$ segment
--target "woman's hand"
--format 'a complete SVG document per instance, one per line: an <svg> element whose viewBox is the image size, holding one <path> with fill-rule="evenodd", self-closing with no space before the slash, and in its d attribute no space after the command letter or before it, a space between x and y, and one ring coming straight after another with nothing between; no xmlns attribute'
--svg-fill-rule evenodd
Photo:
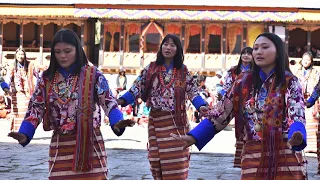
<svg viewBox="0 0 320 180"><path fill-rule="evenodd" d="M17 132L10 132L8 135L8 136L13 138L17 140L19 143L19 144L23 144L27 142L27 136L21 133Z"/></svg>
<svg viewBox="0 0 320 180"><path fill-rule="evenodd" d="M206 115L209 111L209 108L205 106L201 106L199 109L199 111L202 116Z"/></svg>
<svg viewBox="0 0 320 180"><path fill-rule="evenodd" d="M305 102L305 106L308 108L312 107L312 104L306 101Z"/></svg>
<svg viewBox="0 0 320 180"><path fill-rule="evenodd" d="M193 136L187 135L179 136L175 134L171 133L170 135L175 139L181 141L183 141L185 145L184 144L183 149L185 149L191 146L196 143L196 141Z"/></svg>
<svg viewBox="0 0 320 180"><path fill-rule="evenodd" d="M7 88L4 89L5 95L9 96L13 96L12 95L11 91Z"/></svg>
<svg viewBox="0 0 320 180"><path fill-rule="evenodd" d="M302 144L303 140L303 136L301 132L295 132L289 140L287 144L288 144L288 145L291 150L293 146L298 146Z"/></svg>
<svg viewBox="0 0 320 180"><path fill-rule="evenodd" d="M117 99L117 101L118 105L122 105L125 104L125 100L123 99Z"/></svg>
<svg viewBox="0 0 320 180"><path fill-rule="evenodd" d="M120 129L127 127L131 127L134 126L135 122L132 120L129 119L125 120L121 120L114 125L113 128L116 132L120 132Z"/></svg>
<svg viewBox="0 0 320 180"><path fill-rule="evenodd" d="M222 95L219 93L218 94L217 92L216 97L219 102L222 98Z"/></svg>

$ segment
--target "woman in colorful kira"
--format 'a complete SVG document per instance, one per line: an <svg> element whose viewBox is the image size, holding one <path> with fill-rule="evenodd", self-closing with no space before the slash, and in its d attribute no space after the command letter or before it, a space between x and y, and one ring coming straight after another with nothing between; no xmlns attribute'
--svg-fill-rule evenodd
<svg viewBox="0 0 320 180"><path fill-rule="evenodd" d="M27 61L25 49L19 48L16 51L13 66L9 67L4 81L1 82L1 87L5 92L10 94L12 99L10 100L12 101L10 118L11 120L11 128L10 130L15 132L18 131L21 124L25 115L30 98L34 90L35 83L37 76L38 78L38 73L34 66L31 62Z"/></svg>
<svg viewBox="0 0 320 180"><path fill-rule="evenodd" d="M301 66L297 71L295 74L296 74L299 79L302 86L302 91L304 95L305 100L306 100L311 97L310 96L314 88L319 80L319 73L313 66L313 57L311 53L307 52L302 55ZM317 152L317 138L319 119L319 112L318 108L319 102L318 99L313 107L314 108L307 109L305 114L306 116L306 125L308 141L308 146L303 150L306 152Z"/></svg>
<svg viewBox="0 0 320 180"><path fill-rule="evenodd" d="M228 70L227 75L225 78L225 83L224 81L223 89L220 93L222 98L226 92L231 88L235 80L240 73L245 72L246 72L252 69L253 62L253 58L252 53L253 49L250 47L246 47L242 49L239 60L238 65L233 67ZM234 161L234 167L241 167L241 155L243 147L243 137L239 136L240 135L236 133L236 149Z"/></svg>
<svg viewBox="0 0 320 180"><path fill-rule="evenodd" d="M317 144L315 145L317 145L316 149L318 161L318 174L320 174L320 132L319 113L318 108L319 105L318 100L320 96L320 80L318 80L317 84L316 84L312 93L306 103L307 108L310 108L313 113L314 120L310 123L307 119L307 127L312 127L312 131L310 132L311 140L309 140L309 135L308 138L308 142L312 143L316 140ZM310 124L312 124L308 126L308 121ZM311 108L312 106L314 108ZM312 125L313 123L313 126L310 126ZM314 149L311 150L314 151ZM307 112L309 111L308 109ZM317 138L315 139L313 138ZM313 145L312 147L314 147Z"/></svg>
<svg viewBox="0 0 320 180"><path fill-rule="evenodd" d="M117 135L121 135L127 126L131 126L133 121L127 120L123 120L123 116L119 109L115 98L112 94L104 75L93 66L89 66L88 62L78 37L74 32L66 29L61 29L54 37L51 48L51 56L49 68L40 77L37 82L34 93L31 97L27 112L18 132L12 132L8 135L19 141L22 146L26 146L32 139L37 127L43 118L44 130L48 131L53 130L52 138L49 151L49 179L93 179L107 179L106 155L103 138L100 130L101 120L101 107L109 118L111 127Z"/></svg>
<svg viewBox="0 0 320 180"><path fill-rule="evenodd" d="M183 143L172 138L169 134L174 133L184 135L189 131L189 125L186 116L186 101L188 97L197 109L201 106L205 106L206 104L199 94L196 82L189 73L187 67L183 64L184 58L181 42L177 36L169 34L163 39L157 55L156 61L151 63L143 70L127 93L118 100L118 104L125 106L140 98L147 103L147 106L151 107L148 124L149 138L148 157L151 167L151 171L154 179L168 179L172 180L177 179L187 179L189 167L189 149L183 149Z"/></svg>
<svg viewBox="0 0 320 180"><path fill-rule="evenodd" d="M299 81L289 70L289 62L285 52L283 43L280 37L271 33L264 33L259 35L255 41L253 48L253 55L255 64L252 72L242 73L236 80L232 88L228 91L220 102L212 109L207 111L208 119L203 121L186 136L180 137L173 135L177 139L181 140L185 142L185 147L194 144L200 149L217 133L223 129L234 116L237 123L237 129L244 138L244 145L241 166L241 180L248 180L258 179L265 180L277 180L281 179L300 180L306 178L303 158L301 152L306 146L306 138L304 106L304 100ZM202 113L206 112L200 109Z"/></svg>

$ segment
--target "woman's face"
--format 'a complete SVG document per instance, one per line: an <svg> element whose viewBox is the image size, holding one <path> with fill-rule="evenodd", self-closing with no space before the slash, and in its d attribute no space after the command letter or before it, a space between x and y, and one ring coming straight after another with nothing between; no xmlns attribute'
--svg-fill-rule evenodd
<svg viewBox="0 0 320 180"><path fill-rule="evenodd" d="M302 65L305 69L306 68L310 67L312 61L311 60L310 56L308 55L304 55L302 58Z"/></svg>
<svg viewBox="0 0 320 180"><path fill-rule="evenodd" d="M54 51L55 57L59 65L63 68L68 68L75 62L76 58L76 50L75 46L66 43L60 42L62 43L57 43L54 47Z"/></svg>
<svg viewBox="0 0 320 180"><path fill-rule="evenodd" d="M23 63L25 59L25 56L23 51L19 50L16 54L16 59L19 61L17 62Z"/></svg>
<svg viewBox="0 0 320 180"><path fill-rule="evenodd" d="M253 58L252 56L253 55L247 52L245 53L244 53L241 55L242 63L247 64L251 63Z"/></svg>
<svg viewBox="0 0 320 180"><path fill-rule="evenodd" d="M165 58L166 59L170 59L172 60L176 54L177 48L177 46L176 46L171 38L169 38L168 41L164 42L161 48L162 48L162 53Z"/></svg>
<svg viewBox="0 0 320 180"><path fill-rule="evenodd" d="M254 46L253 47L253 55L255 63L261 68L266 68L271 67L276 65L276 60L277 52L275 44L270 40L267 38L263 36L260 36L255 42Z"/></svg>

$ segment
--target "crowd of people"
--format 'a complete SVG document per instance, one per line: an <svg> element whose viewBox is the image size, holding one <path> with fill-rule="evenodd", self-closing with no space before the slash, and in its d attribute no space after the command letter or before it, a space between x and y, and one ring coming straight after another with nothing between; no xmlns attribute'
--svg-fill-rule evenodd
<svg viewBox="0 0 320 180"><path fill-rule="evenodd" d="M37 127L41 122L45 131L53 131L49 152L49 179L107 179L108 172L104 142L100 129L103 110L114 133L119 136L123 134L126 128L136 124L148 126L148 158L153 179L188 179L190 155L189 146L194 144L200 150L218 133L224 129L234 120L236 144L234 167L241 168L241 179L305 179L307 175L302 150L318 153L319 163L319 118L318 99L320 95L319 72L313 68L313 54L307 52L302 55L301 66L297 72L291 72L288 58L281 38L271 33L259 34L252 47L245 47L241 52L238 64L224 73L218 70L213 78L202 75L192 76L184 62L184 54L180 39L170 33L163 38L156 59L144 68L132 84L128 85L125 70L121 69L116 80L116 88L112 89L104 75L96 67L89 63L77 35L71 30L61 29L52 40L50 64L47 70L41 72L26 59L26 52L21 48L17 49L14 63L0 80L1 89L11 101L9 120L12 122L11 131L8 135L24 146L30 143ZM198 123L194 129L190 128L190 121Z"/></svg>

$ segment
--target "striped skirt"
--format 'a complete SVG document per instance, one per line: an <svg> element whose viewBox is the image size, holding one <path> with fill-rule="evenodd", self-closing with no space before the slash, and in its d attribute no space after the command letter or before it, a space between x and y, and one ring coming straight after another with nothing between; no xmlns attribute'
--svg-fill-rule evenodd
<svg viewBox="0 0 320 180"><path fill-rule="evenodd" d="M306 179L306 173L303 160L302 154L291 150L285 145L285 149L279 154L285 154L285 156L281 156L278 160L279 164L278 171L275 180L301 180ZM249 141L245 143L242 158L241 167L242 165L241 178L243 180L266 180L266 177L257 177L257 171L259 167L260 163L261 155L261 141ZM267 171L267 169L264 170Z"/></svg>
<svg viewBox="0 0 320 180"><path fill-rule="evenodd" d="M307 139L307 147L303 150L306 152L312 152L316 153L317 151L317 142L319 138L317 138L317 135L320 131L319 132L320 128L319 123L319 118L313 116L314 108L306 108L305 113L306 117L306 121Z"/></svg>
<svg viewBox="0 0 320 180"><path fill-rule="evenodd" d="M27 95L21 92L17 92L17 93L12 95L11 113L10 118L11 116L11 125L10 130L15 132L19 131L20 126L23 120L28 109L29 99L30 101L30 97L27 93Z"/></svg>
<svg viewBox="0 0 320 180"><path fill-rule="evenodd" d="M235 145L236 149L234 160L234 167L242 168L241 167L241 158L243 147L244 142L240 140L237 140Z"/></svg>
<svg viewBox="0 0 320 180"><path fill-rule="evenodd" d="M174 112L164 111L151 111L150 114L148 124L148 138L149 142L148 151L148 157L150 164L150 169L152 173L153 178L159 180L180 180L188 178L189 163L189 159L190 155L189 149L183 149L184 143L181 141L176 140L170 136L171 133L176 134L185 135L189 130L189 126L183 127L176 127L174 119Z"/></svg>
<svg viewBox="0 0 320 180"><path fill-rule="evenodd" d="M320 174L320 133L318 133L317 136L317 151L318 165L318 174Z"/></svg>
<svg viewBox="0 0 320 180"><path fill-rule="evenodd" d="M106 155L104 143L102 135L100 129L95 129L94 142L93 165L93 169L88 172L73 172L72 169L74 156L74 152L76 143L76 134L66 135L56 135L58 134L53 135L50 146L49 155L49 180L62 180L66 179L81 180L85 179L88 180L103 180L107 179L107 172L108 172L106 159Z"/></svg>

